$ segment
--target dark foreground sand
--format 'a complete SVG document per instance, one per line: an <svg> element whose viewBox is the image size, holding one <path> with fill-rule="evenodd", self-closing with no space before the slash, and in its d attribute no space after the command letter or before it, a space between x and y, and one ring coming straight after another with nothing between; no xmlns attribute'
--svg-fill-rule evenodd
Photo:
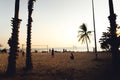
<svg viewBox="0 0 120 80"><path fill-rule="evenodd" d="M7 66L7 62L8 54L0 54L0 80L120 80L119 75L113 75L111 64L111 55L109 54L103 53L99 53L99 57L98 61L95 61L95 54L93 53L74 53L74 55L75 59L73 60L70 59L70 53L56 53L54 57L50 56L52 55L48 53L32 53L33 66L33 70L29 72L25 72L21 69L25 66L25 57L23 57L20 53L17 61L17 73L15 77L6 77L2 75L5 73Z"/></svg>

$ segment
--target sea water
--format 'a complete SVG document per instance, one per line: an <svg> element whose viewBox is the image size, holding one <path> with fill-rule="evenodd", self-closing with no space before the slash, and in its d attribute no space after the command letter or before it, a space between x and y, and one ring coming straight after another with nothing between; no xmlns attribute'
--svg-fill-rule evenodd
<svg viewBox="0 0 120 80"><path fill-rule="evenodd" d="M71 48L73 47L54 47L54 51L57 51L62 52L64 50L68 51L81 52L86 52L87 50L87 48L81 47ZM51 51L53 49L51 48L32 48L31 50L32 52L36 51L40 52L45 51ZM94 51L94 48L93 47L89 47L89 51L92 52ZM99 47L97 51L102 51Z"/></svg>

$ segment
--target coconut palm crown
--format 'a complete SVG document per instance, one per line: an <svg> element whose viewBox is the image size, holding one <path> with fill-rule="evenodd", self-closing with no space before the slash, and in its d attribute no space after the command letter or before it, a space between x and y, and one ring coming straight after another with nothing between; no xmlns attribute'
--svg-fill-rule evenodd
<svg viewBox="0 0 120 80"><path fill-rule="evenodd" d="M87 49L88 53L89 51L88 42L88 40L90 44L90 37L88 36L90 36L92 31L88 31L87 28L86 24L84 22L79 28L78 35L78 39L79 37L78 41L81 41L82 45L84 43L86 43Z"/></svg>

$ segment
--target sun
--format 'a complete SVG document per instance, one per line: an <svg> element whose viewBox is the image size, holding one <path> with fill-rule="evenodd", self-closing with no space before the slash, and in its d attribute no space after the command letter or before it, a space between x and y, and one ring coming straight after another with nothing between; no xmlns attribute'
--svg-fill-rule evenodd
<svg viewBox="0 0 120 80"><path fill-rule="evenodd" d="M120 35L120 28L116 30L118 31L116 33L119 37Z"/></svg>

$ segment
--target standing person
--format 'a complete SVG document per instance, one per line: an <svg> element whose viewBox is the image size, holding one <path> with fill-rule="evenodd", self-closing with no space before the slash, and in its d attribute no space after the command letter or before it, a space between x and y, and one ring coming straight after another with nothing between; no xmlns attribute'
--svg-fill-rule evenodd
<svg viewBox="0 0 120 80"><path fill-rule="evenodd" d="M52 52L51 53L52 57L54 57L54 48L52 48Z"/></svg>
<svg viewBox="0 0 120 80"><path fill-rule="evenodd" d="M26 52L22 51L22 55L24 58L25 53Z"/></svg>
<svg viewBox="0 0 120 80"><path fill-rule="evenodd" d="M74 60L74 56L72 52L71 51L70 59L73 60Z"/></svg>

